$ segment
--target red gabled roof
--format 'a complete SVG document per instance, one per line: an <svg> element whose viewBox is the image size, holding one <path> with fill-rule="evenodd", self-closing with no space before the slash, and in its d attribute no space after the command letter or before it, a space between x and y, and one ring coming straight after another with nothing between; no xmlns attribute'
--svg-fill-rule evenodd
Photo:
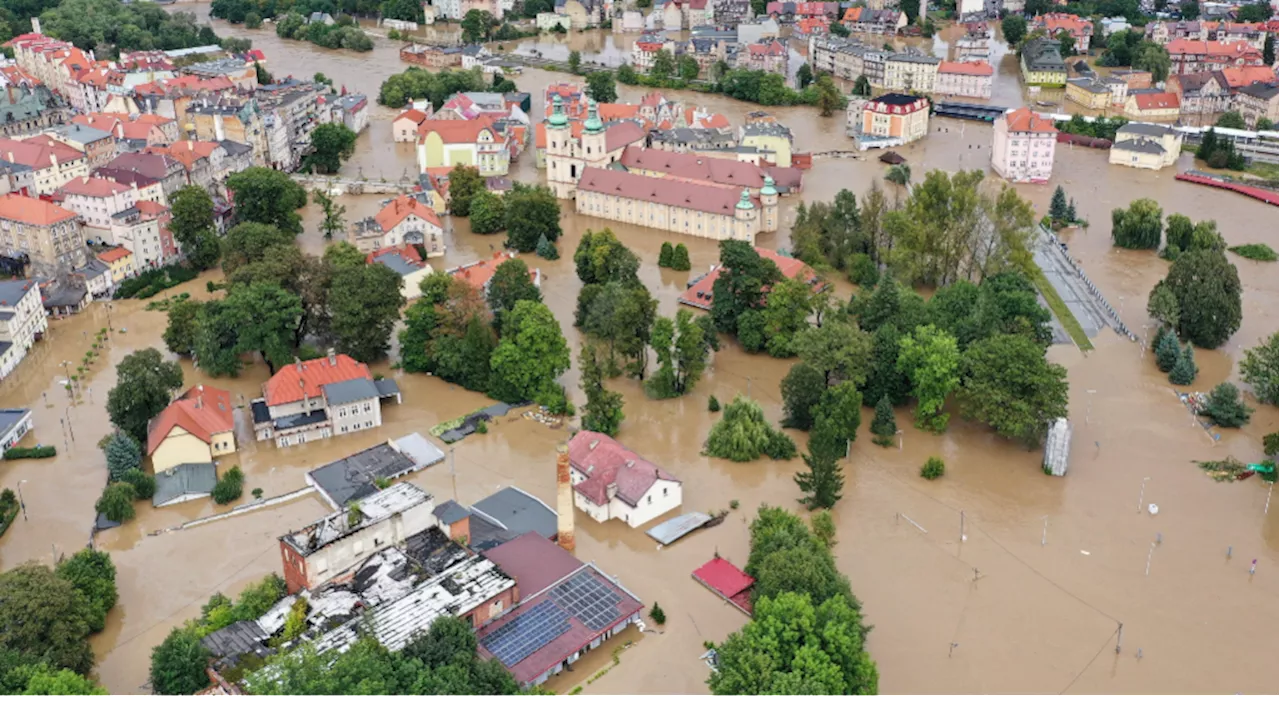
<svg viewBox="0 0 1280 719"><path fill-rule="evenodd" d="M495 252L492 258L461 266L447 271L450 276L466 281L470 285L483 292L489 282L500 265L516 256L516 252ZM530 279L536 285L540 285L540 274L536 268L529 268Z"/></svg>
<svg viewBox="0 0 1280 719"><path fill-rule="evenodd" d="M189 390L178 400L172 403L151 421L148 429L147 454L152 455L175 427L181 428L207 444L211 442L214 434L233 431L234 427L233 409L229 392L204 385L197 385Z"/></svg>
<svg viewBox="0 0 1280 719"><path fill-rule="evenodd" d="M532 531L481 553L516 581L521 597L530 597L545 589L579 568L583 563L558 545L536 532Z"/></svg>
<svg viewBox="0 0 1280 719"><path fill-rule="evenodd" d="M71 162L78 158L83 158L86 154L47 135L38 135L18 141L8 138L0 137L0 159L27 165L37 170L49 168L54 161L60 164Z"/></svg>
<svg viewBox="0 0 1280 719"><path fill-rule="evenodd" d="M0 195L0 218L31 225L48 226L61 222L75 219L78 215L53 203L17 194Z"/></svg>
<svg viewBox="0 0 1280 719"><path fill-rule="evenodd" d="M711 310L714 281L720 277L720 268L718 265L678 297L678 303L705 310ZM798 279L808 282L817 276L808 265L794 258L783 256L772 250L759 247L755 247L756 254L773 262L777 266L784 277L788 279ZM813 283L812 288L815 293L822 291L826 287L825 283Z"/></svg>
<svg viewBox="0 0 1280 719"><path fill-rule="evenodd" d="M443 228L442 223L437 214L431 208L411 197L402 194L386 204L377 214L374 219L380 226L384 232L389 232L410 215L414 215L437 227Z"/></svg>
<svg viewBox="0 0 1280 719"><path fill-rule="evenodd" d="M411 120L416 125L420 125L427 120L427 115L420 110L411 108L399 114L392 122L397 122L403 119Z"/></svg>
<svg viewBox="0 0 1280 719"><path fill-rule="evenodd" d="M1176 109L1180 108L1180 104L1178 96L1174 93L1170 92L1163 92L1159 93L1145 93L1130 95L1134 98L1137 108L1141 110Z"/></svg>
<svg viewBox="0 0 1280 719"><path fill-rule="evenodd" d="M1058 131L1052 121L1039 115L1028 107L1021 107L1004 116L1008 132L1037 133L1050 133L1056 136Z"/></svg>
<svg viewBox="0 0 1280 719"><path fill-rule="evenodd" d="M366 256L366 264L374 264L378 258L391 254L398 255L409 264L420 268L425 265L416 251L412 246L405 244L394 245L375 250Z"/></svg>
<svg viewBox="0 0 1280 719"><path fill-rule="evenodd" d="M1255 66L1233 67L1225 68L1220 71L1224 77L1229 87L1234 89L1248 86L1255 82L1276 83L1276 73L1270 66Z"/></svg>
<svg viewBox="0 0 1280 719"><path fill-rule="evenodd" d="M63 185L58 191L64 194L72 194L96 197L110 197L117 194L130 191L131 187L106 178L96 177L80 177L72 180Z"/></svg>
<svg viewBox="0 0 1280 719"><path fill-rule="evenodd" d="M694 571L691 576L718 595L737 606L749 615L753 612L750 596L750 591L756 581L731 563L717 556Z"/></svg>
<svg viewBox="0 0 1280 719"><path fill-rule="evenodd" d="M427 120L419 125L418 133L422 138L434 131L438 134L443 142L447 144L458 144L475 143L481 131L487 128L497 140L500 136L493 126L492 119L483 115L471 120Z"/></svg>
<svg viewBox="0 0 1280 719"><path fill-rule="evenodd" d="M653 177L634 174L625 171L588 167L583 170L578 186L580 191L587 191L715 214L733 216L741 195L736 189L704 183L697 183L673 177Z"/></svg>
<svg viewBox="0 0 1280 719"><path fill-rule="evenodd" d="M576 491L596 505L608 505L608 487L613 486L616 490L616 497L633 507L637 506L653 484L659 480L681 483L676 478L607 435L591 431L580 431L568 443L571 465L586 476L586 480L574 486Z"/></svg>
<svg viewBox="0 0 1280 719"><path fill-rule="evenodd" d="M116 247L111 249L98 253L98 257L101 261L110 264L133 255L129 249L122 247Z"/></svg>
<svg viewBox="0 0 1280 719"><path fill-rule="evenodd" d="M358 362L346 354L337 354L332 359L324 357L304 362L300 361L284 366L263 385L264 398L267 406L277 406L320 396L324 386L355 379L372 379L372 375L366 364Z"/></svg>
<svg viewBox="0 0 1280 719"><path fill-rule="evenodd" d="M984 76L990 76L994 73L992 66L986 62L978 60L973 61L959 62L949 62L945 61L940 63L938 69L938 74L954 74Z"/></svg>

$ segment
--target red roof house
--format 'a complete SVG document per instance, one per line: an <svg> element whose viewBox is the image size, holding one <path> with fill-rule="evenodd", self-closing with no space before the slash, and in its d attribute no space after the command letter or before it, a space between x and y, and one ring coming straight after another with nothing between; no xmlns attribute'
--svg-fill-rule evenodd
<svg viewBox="0 0 1280 719"><path fill-rule="evenodd" d="M827 287L806 264L794 258L781 255L772 250L756 247L755 251L763 258L771 260L778 266L784 277L791 279L799 279L810 284L815 294L824 291ZM720 273L720 268L717 266L690 286L678 299L679 303L709 311L712 305L713 286Z"/></svg>
<svg viewBox="0 0 1280 719"><path fill-rule="evenodd" d="M320 396L325 386L356 379L372 379L372 375L367 365L357 361L344 353L306 361L297 361L282 368L263 385L263 394L267 406L277 406Z"/></svg>
<svg viewBox="0 0 1280 719"><path fill-rule="evenodd" d="M149 423L146 452L153 459L153 470L158 473L177 465L202 461L209 462L213 457L235 451L233 409L230 392L205 385L196 385L163 410ZM193 437L206 447L202 450L197 450L187 437Z"/></svg>

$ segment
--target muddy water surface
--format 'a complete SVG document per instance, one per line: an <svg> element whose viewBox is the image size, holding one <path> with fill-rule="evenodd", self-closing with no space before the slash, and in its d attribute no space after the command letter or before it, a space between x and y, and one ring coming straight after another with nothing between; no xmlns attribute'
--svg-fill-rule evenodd
<svg viewBox="0 0 1280 719"><path fill-rule="evenodd" d="M1216 485L1189 462L1227 455L1257 458L1262 434L1277 430L1276 409L1260 408L1244 431L1225 430L1218 441L1197 428L1140 348L1108 332L1087 357L1071 347L1053 347L1051 357L1069 369L1074 440L1069 476L1049 479L1040 471L1040 456L956 419L943 437L919 433L901 413L902 448L882 449L860 439L847 466L844 497L835 510L839 531L836 553L875 627L869 643L886 693L1220 693L1277 691L1277 499L1264 516L1268 490L1256 481ZM685 481L686 511L742 506L725 523L660 550L640 531L578 519L578 557L595 562L647 602L662 603L670 619L662 633L626 634L635 644L586 692L705 693L702 641L720 641L746 619L687 577L715 553L745 563L751 510L763 502L795 508L797 461L735 464L699 455L714 416L705 411L707 397L750 393L775 421L781 417L778 383L791 363L742 353L731 344L717 354L692 396L651 402L631 380L611 383L627 399L621 440ZM101 678L113 693L144 691L150 649L216 591L232 592L279 566L275 538L323 514L319 500L307 499L183 531L155 532L219 510L206 500L154 511L139 504L138 520L96 537L119 567L120 603L94 642ZM102 402L115 381L114 364L136 347L162 347L164 315L127 300L112 304L113 341L90 373L83 402L69 404L57 362L82 356L90 334L108 323L105 305L51 326L50 335L0 388L0 406L30 406L36 411L34 441L60 446L55 460L0 463L0 487L21 486L30 513L0 540L0 569L84 546L106 465L94 444L108 429ZM1091 225L1064 238L1093 280L1135 329L1145 322L1145 297L1166 267L1155 255L1111 249L1110 210L1144 195L1197 220L1216 219L1230 243L1277 242L1277 211L1254 201L1173 181L1173 171L1151 173L1108 166L1103 153L1063 148L1054 171ZM376 443L486 406L488 399L431 378L405 375L384 364L375 368L400 382L406 403L385 408L383 428L284 451L255 442L242 425L237 463L268 496L302 487L304 471ZM411 478L438 498L473 502L511 483L551 503L554 498L554 446L568 434L512 416L454 446L455 476L445 462ZM235 28L267 51L273 73L306 76L318 71L374 96L383 77L403 69L389 41L360 57ZM1222 352L1199 351L1198 391L1235 376L1234 362L1256 338L1277 330L1276 268L1231 256L1245 285L1245 324ZM904 149L918 178L930 169L986 168L989 160L990 126L939 120L928 140ZM579 284L569 260L582 232L605 224L573 215L566 204L560 262L529 259L546 273L543 292L575 351L582 339L570 324ZM613 228L644 260L640 275L669 315L689 275L655 267L660 244L686 238L619 225ZM412 168L412 152L388 143L390 111L380 108L345 173L398 177ZM818 160L805 179L805 201L828 200L842 187L861 194L884 170L870 159ZM794 129L801 150L849 149L841 117L822 118L802 107L777 112ZM449 254L431 263L438 269L488 256L503 238L471 234L466 219L450 220ZM246 399L259 395L266 368L253 365L237 379L209 379L186 364L186 383L210 382ZM550 685L564 692L611 664L614 641ZM748 105L708 95L672 93L740 120ZM323 251L315 207L306 208L301 243L309 253ZM714 244L688 239L695 273L715 261ZM931 483L917 477L919 467L932 454L946 459L947 475ZM379 197L343 197L349 220L372 213ZM563 75L528 70L517 82L532 93ZM1043 213L1052 188L1019 188ZM537 180L530 151L513 174L518 180ZM1160 505L1157 517L1138 510L1143 477L1150 477L1142 502ZM576 366L562 380L579 402ZM766 247L788 246L782 232L759 240ZM178 290L204 296L205 277ZM1147 556L1158 532L1163 536L1146 575ZM1122 651L1115 653L1117 623L1124 622ZM75 441L61 432L60 420L70 420ZM637 89L620 88L624 101L638 98Z"/></svg>

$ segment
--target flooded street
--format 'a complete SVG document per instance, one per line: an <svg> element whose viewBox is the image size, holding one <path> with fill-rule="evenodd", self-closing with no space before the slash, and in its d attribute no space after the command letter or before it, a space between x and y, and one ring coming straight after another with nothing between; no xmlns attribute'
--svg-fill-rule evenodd
<svg viewBox="0 0 1280 719"><path fill-rule="evenodd" d="M1224 430L1218 442L1194 425L1167 382L1137 345L1105 331L1087 356L1070 346L1053 346L1050 357L1068 368L1074 438L1067 477L1044 476L1039 455L956 418L942 437L919 432L902 411L903 448L880 449L861 436L846 467L844 497L835 509L838 562L864 606L883 693L1273 693L1280 692L1277 607L1278 501L1264 514L1268 488L1256 479L1218 485L1190 463L1232 455L1253 462L1261 455L1261 436L1277 429L1277 410L1261 406L1244 430ZM793 478L802 461L735 464L700 456L701 445L717 416L706 411L707 399L750 392L775 422L783 415L778 386L792 362L742 353L731 341L717 354L693 393L677 400L649 401L634 380L611 381L627 402L619 440L684 481L684 511L711 511L742 503L727 521L660 550L643 532L577 515L577 557L598 564L646 602L660 602L669 619L661 633L628 632L619 665L584 689L587 693L706 693L702 641L721 641L746 618L688 577L716 553L740 565L748 558L748 524L761 502L801 511ZM112 302L113 339L91 370L84 402L69 405L58 363L81 356L109 313L102 302L70 320L51 322L49 335L0 386L0 406L34 409L33 442L58 445L57 459L0 462L0 487L21 487L30 521L18 520L0 541L0 570L84 546L105 477L105 460L94 444L109 430L104 405L119 360L135 348L163 346L164 313L145 310L145 301ZM120 601L93 642L101 680L112 693L144 693L151 648L217 591L229 594L281 565L276 538L326 513L319 499L306 498L183 531L154 533L220 511L209 499L157 510L138 504L138 519L96 537L117 563ZM1241 196L1174 181L1172 168L1157 173L1109 166L1103 151L1060 147L1053 174L1092 226L1063 237L1076 259L1136 333L1144 326L1147 294L1168 266L1153 253L1114 250L1110 238L1110 210L1145 196L1194 220L1216 220L1229 244L1262 242L1276 248L1280 222L1276 209ZM282 450L257 442L239 416L238 454L221 461L245 469L245 498L257 486L269 497L303 487L303 472L355 451L486 406L492 401L436 379L394 371L387 362L372 368L398 380L405 404L385 406L382 428ZM568 434L513 415L454 445L456 478L444 462L410 478L437 497L470 504L509 484L554 502L554 447ZM377 39L371 54L333 51L214 21L218 34L248 37L267 53L271 73L307 77L318 71L374 99L383 78L402 69L395 42ZM1198 351L1197 391L1234 377L1243 350L1278 328L1276 267L1230 255L1245 287L1243 327L1221 351ZM935 119L929 139L901 149L918 180L930 171L989 167L991 126ZM695 273L718 260L715 243L623 225L611 227L642 259L640 276L670 316L690 274L656 267L661 242L687 242ZM573 215L565 203L559 261L525 258L544 272L543 293L576 355L581 339L571 322L579 285L571 258L581 233L607 223ZM391 110L373 104L372 119L343 175L394 178L414 172L412 146L390 143ZM885 169L869 154L863 159L818 159L805 177L804 201L829 200L843 187L861 195ZM792 128L800 151L848 150L843 113L822 119L811 108L778 108L778 119ZM430 262L438 270L488 256L504 236L473 235L466 219L448 218L448 254ZM230 391L238 404L260 395L266 366L250 365L239 378L209 378L185 363L185 386L205 382ZM547 686L565 693L612 662L608 652L595 652ZM1014 57L999 58L995 103L1023 103ZM691 91L668 94L726 114L735 125L754 106ZM572 32L565 41L598 52L624 52L634 37ZM300 243L310 253L323 252L317 207L307 206ZM384 196L341 197L349 221L372 214ZM561 74L529 69L514 81L536 97ZM919 466L932 454L946 460L947 475L933 483L918 477ZM512 173L520 181L539 180L531 146ZM1054 188L1019 187L1042 214ZM789 247L786 230L759 237L762 247ZM210 273L179 289L202 299ZM561 381L581 405L576 366ZM1160 504L1158 517L1138 510L1144 476L1146 501ZM636 101L645 88L618 87L622 101ZM799 198L787 198L782 225L788 228ZM1156 533L1163 534L1147 576L1143 570ZM1118 622L1124 641L1115 653Z"/></svg>

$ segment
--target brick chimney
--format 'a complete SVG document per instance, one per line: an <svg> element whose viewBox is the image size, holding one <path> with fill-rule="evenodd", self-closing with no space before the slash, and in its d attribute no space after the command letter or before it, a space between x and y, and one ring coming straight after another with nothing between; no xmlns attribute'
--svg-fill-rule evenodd
<svg viewBox="0 0 1280 719"><path fill-rule="evenodd" d="M573 489L571 480L569 452L567 445L562 444L557 447L556 468L558 525L557 542L565 550L571 552L575 551Z"/></svg>

